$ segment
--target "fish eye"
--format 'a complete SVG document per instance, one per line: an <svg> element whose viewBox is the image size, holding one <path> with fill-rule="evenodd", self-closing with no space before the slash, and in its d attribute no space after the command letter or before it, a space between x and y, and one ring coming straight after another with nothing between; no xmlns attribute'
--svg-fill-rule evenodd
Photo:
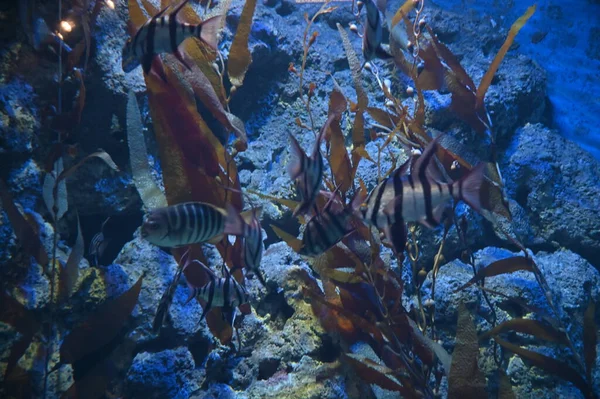
<svg viewBox="0 0 600 399"><path fill-rule="evenodd" d="M157 222L153 221L150 221L146 224L149 230L157 230L159 228L159 224Z"/></svg>

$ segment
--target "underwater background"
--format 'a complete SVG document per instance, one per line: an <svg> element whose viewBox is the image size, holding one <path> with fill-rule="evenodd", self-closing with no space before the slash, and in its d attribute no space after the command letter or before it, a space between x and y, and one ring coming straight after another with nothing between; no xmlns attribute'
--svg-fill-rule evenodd
<svg viewBox="0 0 600 399"><path fill-rule="evenodd" d="M0 230L0 398L394 398L404 397L592 398L600 395L597 342L600 290L600 2L596 0L522 2L510 1L383 0L317 2L297 0L127 0L21 0L0 5Z"/></svg>

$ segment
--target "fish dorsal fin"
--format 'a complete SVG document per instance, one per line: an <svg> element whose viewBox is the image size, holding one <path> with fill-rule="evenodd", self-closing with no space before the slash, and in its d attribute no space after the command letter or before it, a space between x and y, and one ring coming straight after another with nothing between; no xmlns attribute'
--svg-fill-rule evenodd
<svg viewBox="0 0 600 399"><path fill-rule="evenodd" d="M404 176L405 175L407 175L410 169L412 161L413 161L412 157L406 161L392 173L392 178L400 178Z"/></svg>
<svg viewBox="0 0 600 399"><path fill-rule="evenodd" d="M163 16L172 6L173 5L169 5L167 6L161 10L150 19L155 20L156 20ZM190 0L185 0L188 1Z"/></svg>
<svg viewBox="0 0 600 399"><path fill-rule="evenodd" d="M190 0L183 0L169 15L170 18L175 18L177 21L177 16L178 14L181 10L189 1Z"/></svg>
<svg viewBox="0 0 600 399"><path fill-rule="evenodd" d="M436 154L438 138L436 138L429 143L425 148L423 152L416 160L412 166L411 171L411 175L417 176L425 173L425 172L430 165L433 157Z"/></svg>
<svg viewBox="0 0 600 399"><path fill-rule="evenodd" d="M253 208L247 210L240 213L241 218L243 219L245 223L249 225L251 224L253 219L258 219L261 217L262 213L262 206L257 207Z"/></svg>

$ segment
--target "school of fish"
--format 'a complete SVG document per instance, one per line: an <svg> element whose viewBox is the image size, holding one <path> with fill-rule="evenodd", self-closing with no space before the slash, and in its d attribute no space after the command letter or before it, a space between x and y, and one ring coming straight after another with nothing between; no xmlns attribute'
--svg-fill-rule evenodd
<svg viewBox="0 0 600 399"><path fill-rule="evenodd" d="M420 155L412 155L408 161L382 181L367 195L358 190L348 204L343 204L336 190L330 193L322 192L324 165L321 147L326 128L319 132L309 156L302 148L295 137L290 133L290 158L287 168L291 181L296 184L300 200L292 216L308 216L301 243L300 254L309 257L316 257L327 251L354 230L353 220L380 229L397 254L405 250L406 238L406 222L416 222L430 228L440 224L451 201L464 201L477 211L481 210L480 190L484 177L484 164L478 165L459 181L447 182L442 178L436 162L436 152L439 146L438 139L432 139ZM230 235L241 237L243 241L243 261L247 277L255 274L263 286L268 288L259 269L263 254L263 236L260 220L262 207L240 212L228 205L223 208L212 204L197 202L189 202L150 210L146 213L141 230L142 237L155 245L166 248L178 248L200 243L217 243ZM144 74L150 73L154 57L166 53L174 54L185 66L179 47L187 38L198 38L210 48L217 49L217 33L222 17L217 16L194 25L178 21L177 15L189 0L185 0L175 7L166 7L144 23L123 47L122 69L128 73L141 64ZM189 284L190 298L200 298L204 303L202 317L213 307L222 307L232 325L235 308L250 301L243 281L236 280L231 273L239 267L235 265L231 272L224 266L224 276L219 277L208 267L197 260L186 260L185 268L197 265L208 275L208 282L200 288ZM377 57L384 59L391 57L382 45L381 5L373 0L364 0L358 7L366 10L363 36L363 54L365 63ZM106 241L102 230L93 240L90 250L96 257L101 254ZM323 209L317 206L319 194L329 199Z"/></svg>

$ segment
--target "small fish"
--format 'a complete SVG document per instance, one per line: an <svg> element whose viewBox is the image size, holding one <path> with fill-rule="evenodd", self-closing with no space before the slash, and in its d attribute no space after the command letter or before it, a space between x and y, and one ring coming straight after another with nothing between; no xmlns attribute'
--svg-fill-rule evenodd
<svg viewBox="0 0 600 399"><path fill-rule="evenodd" d="M99 232L94 235L90 243L88 251L92 266L99 266L99 261L107 247L110 241L110 237L109 239L106 238L104 233L107 222L111 219L108 217L103 223Z"/></svg>
<svg viewBox="0 0 600 399"><path fill-rule="evenodd" d="M166 7L146 22L124 46L122 53L122 70L127 73L132 71L141 63L145 75L150 71L154 56L163 53L172 53L185 65L183 58L178 48L183 41L191 37L197 37L214 50L217 50L218 31L221 24L222 16L216 16L194 25L177 21L177 14L190 0L185 0L167 15L170 6Z"/></svg>
<svg viewBox="0 0 600 399"><path fill-rule="evenodd" d="M318 136L311 156L306 155L298 143L294 136L290 135L291 148L290 152L292 157L288 164L288 172L292 180L296 181L302 197L302 200L293 212L294 217L300 214L307 213L314 205L316 197L320 190L323 176L324 165L322 156L320 150L320 144L326 129L322 129Z"/></svg>
<svg viewBox="0 0 600 399"><path fill-rule="evenodd" d="M262 212L262 206L248 211L242 212L241 216L244 221L244 261L247 267L258 279L263 286L267 288L266 283L260 271L260 265L263 253L263 238L261 225L259 219Z"/></svg>
<svg viewBox="0 0 600 399"><path fill-rule="evenodd" d="M304 256L315 257L323 253L336 244L353 230L349 225L349 221L359 207L363 198L357 193L351 203L341 211L335 212L331 209L333 201L336 197L335 191L322 211L311 218L307 223L302 240L302 246L299 253Z"/></svg>
<svg viewBox="0 0 600 399"><path fill-rule="evenodd" d="M375 4L374 0L364 0L364 4L366 8L366 17L363 35L363 40L362 49L365 62L367 62L375 58L388 59L393 57L382 46L383 31L380 12L380 9L385 10L385 6L383 5L381 0L378 0L378 4Z"/></svg>
<svg viewBox="0 0 600 399"><path fill-rule="evenodd" d="M209 282L200 288L196 288L189 285L190 295L186 303L195 297L204 300L206 303L203 308L203 312L201 316L201 321L213 307L223 307L225 312L231 311L232 317L236 316L235 315L234 309L241 305L249 302L249 294L245 287L236 281L225 266L226 277L219 278L208 267L195 259L192 263L198 263L207 273L209 277ZM230 320L230 324L233 325L233 320Z"/></svg>
<svg viewBox="0 0 600 399"><path fill-rule="evenodd" d="M459 180L451 183L442 183L435 162L433 162L437 147L438 138L429 143L419 158L412 157L389 177L378 185L369 195L365 203L361 205L359 213L363 220L368 224L384 230L386 237L393 245L397 253L403 251L406 239L406 229L405 222L419 222L424 225L431 228L439 225L448 204L451 199L464 201L477 211L481 212L480 190L484 177L485 164L480 162L470 173Z"/></svg>
<svg viewBox="0 0 600 399"><path fill-rule="evenodd" d="M155 245L165 247L179 247L191 244L205 242L215 243L221 240L224 235L243 235L243 222L236 210L230 206L225 210L207 203L195 202L190 202L154 209L148 212L145 216L141 231L142 237Z"/></svg>

